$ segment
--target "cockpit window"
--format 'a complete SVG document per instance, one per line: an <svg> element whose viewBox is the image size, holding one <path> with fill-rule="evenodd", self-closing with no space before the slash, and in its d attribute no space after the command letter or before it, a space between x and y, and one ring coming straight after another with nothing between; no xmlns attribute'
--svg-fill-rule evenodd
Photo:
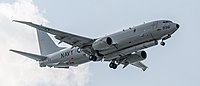
<svg viewBox="0 0 200 86"><path fill-rule="evenodd" d="M163 23L173 23L170 21L163 21Z"/></svg>

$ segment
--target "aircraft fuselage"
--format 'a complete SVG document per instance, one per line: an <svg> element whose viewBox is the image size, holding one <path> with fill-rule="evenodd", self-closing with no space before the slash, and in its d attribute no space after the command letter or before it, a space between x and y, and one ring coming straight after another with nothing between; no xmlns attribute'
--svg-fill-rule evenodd
<svg viewBox="0 0 200 86"><path fill-rule="evenodd" d="M158 44L157 40L163 39L163 37L167 36L171 36L179 27L179 25L170 21L162 20L158 20L160 21L155 21L147 23L134 27L118 32L107 36L105 37L109 37L112 38L113 42L113 46L112 44L108 49L104 50L101 50L98 52L104 55L105 55L105 59L108 60L109 60L123 56L133 52L135 52L142 49L154 46ZM145 45L152 45L150 46L146 46L145 48Z"/></svg>
<svg viewBox="0 0 200 86"><path fill-rule="evenodd" d="M119 32L103 37L104 38L108 37L111 38L112 42L112 43L109 48L101 50L98 50L98 54L99 53L104 56L102 57L106 60L111 60L117 58L119 58L131 53L150 47L154 46L158 44L158 40L165 40L169 38L179 27L179 25L170 21L166 20L158 20L160 21L155 21L139 25L139 26L128 28L130 29L123 30ZM84 58L89 58L89 55L88 55L82 51L78 47L74 47L76 48L65 49L52 54L48 55L49 59L39 62L48 66L52 66L60 68L66 68L70 66L75 66L84 63L89 62L90 60Z"/></svg>

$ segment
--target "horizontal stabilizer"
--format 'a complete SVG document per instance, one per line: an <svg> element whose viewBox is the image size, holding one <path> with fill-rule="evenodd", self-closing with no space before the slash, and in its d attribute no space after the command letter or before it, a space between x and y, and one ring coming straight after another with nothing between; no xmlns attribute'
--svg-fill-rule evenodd
<svg viewBox="0 0 200 86"><path fill-rule="evenodd" d="M147 66L145 66L142 62L135 62L137 63L133 63L131 64L139 68L141 68L144 72L147 68Z"/></svg>
<svg viewBox="0 0 200 86"><path fill-rule="evenodd" d="M20 51L14 50L11 49L10 51L14 52L27 57L33 59L37 61L42 61L46 59L47 57L39 55L29 53Z"/></svg>

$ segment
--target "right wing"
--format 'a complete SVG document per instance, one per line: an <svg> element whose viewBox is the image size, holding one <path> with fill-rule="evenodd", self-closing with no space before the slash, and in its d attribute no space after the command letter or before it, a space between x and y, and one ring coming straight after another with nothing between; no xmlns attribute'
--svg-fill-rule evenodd
<svg viewBox="0 0 200 86"><path fill-rule="evenodd" d="M28 57L37 61L42 61L46 59L47 59L47 57L39 55L29 53L20 51L14 50L11 49L10 51L17 53L24 56Z"/></svg>
<svg viewBox="0 0 200 86"><path fill-rule="evenodd" d="M141 62L136 62L131 64L139 68L141 68L144 72L147 68L148 67Z"/></svg>
<svg viewBox="0 0 200 86"><path fill-rule="evenodd" d="M55 35L55 38L59 40L60 40L60 44L62 42L64 42L73 46L74 47L78 47L84 50L83 51L88 54L93 52L91 47L92 43L96 40L89 38L85 37L76 35L69 33L57 30L50 28L40 25L35 24L31 22L21 21L14 20L12 21L28 25L42 31Z"/></svg>

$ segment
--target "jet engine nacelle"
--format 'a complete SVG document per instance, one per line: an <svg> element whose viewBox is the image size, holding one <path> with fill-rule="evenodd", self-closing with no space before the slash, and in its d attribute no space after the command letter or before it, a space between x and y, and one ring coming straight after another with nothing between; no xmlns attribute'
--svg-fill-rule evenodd
<svg viewBox="0 0 200 86"><path fill-rule="evenodd" d="M135 54L128 55L125 61L126 62L131 63L129 64L136 62L141 61L147 58L147 53L144 51L138 51L140 52L136 52Z"/></svg>
<svg viewBox="0 0 200 86"><path fill-rule="evenodd" d="M96 50L103 50L107 49L112 45L113 41L110 37L103 37L105 38L101 38L95 41L92 45L93 49Z"/></svg>

